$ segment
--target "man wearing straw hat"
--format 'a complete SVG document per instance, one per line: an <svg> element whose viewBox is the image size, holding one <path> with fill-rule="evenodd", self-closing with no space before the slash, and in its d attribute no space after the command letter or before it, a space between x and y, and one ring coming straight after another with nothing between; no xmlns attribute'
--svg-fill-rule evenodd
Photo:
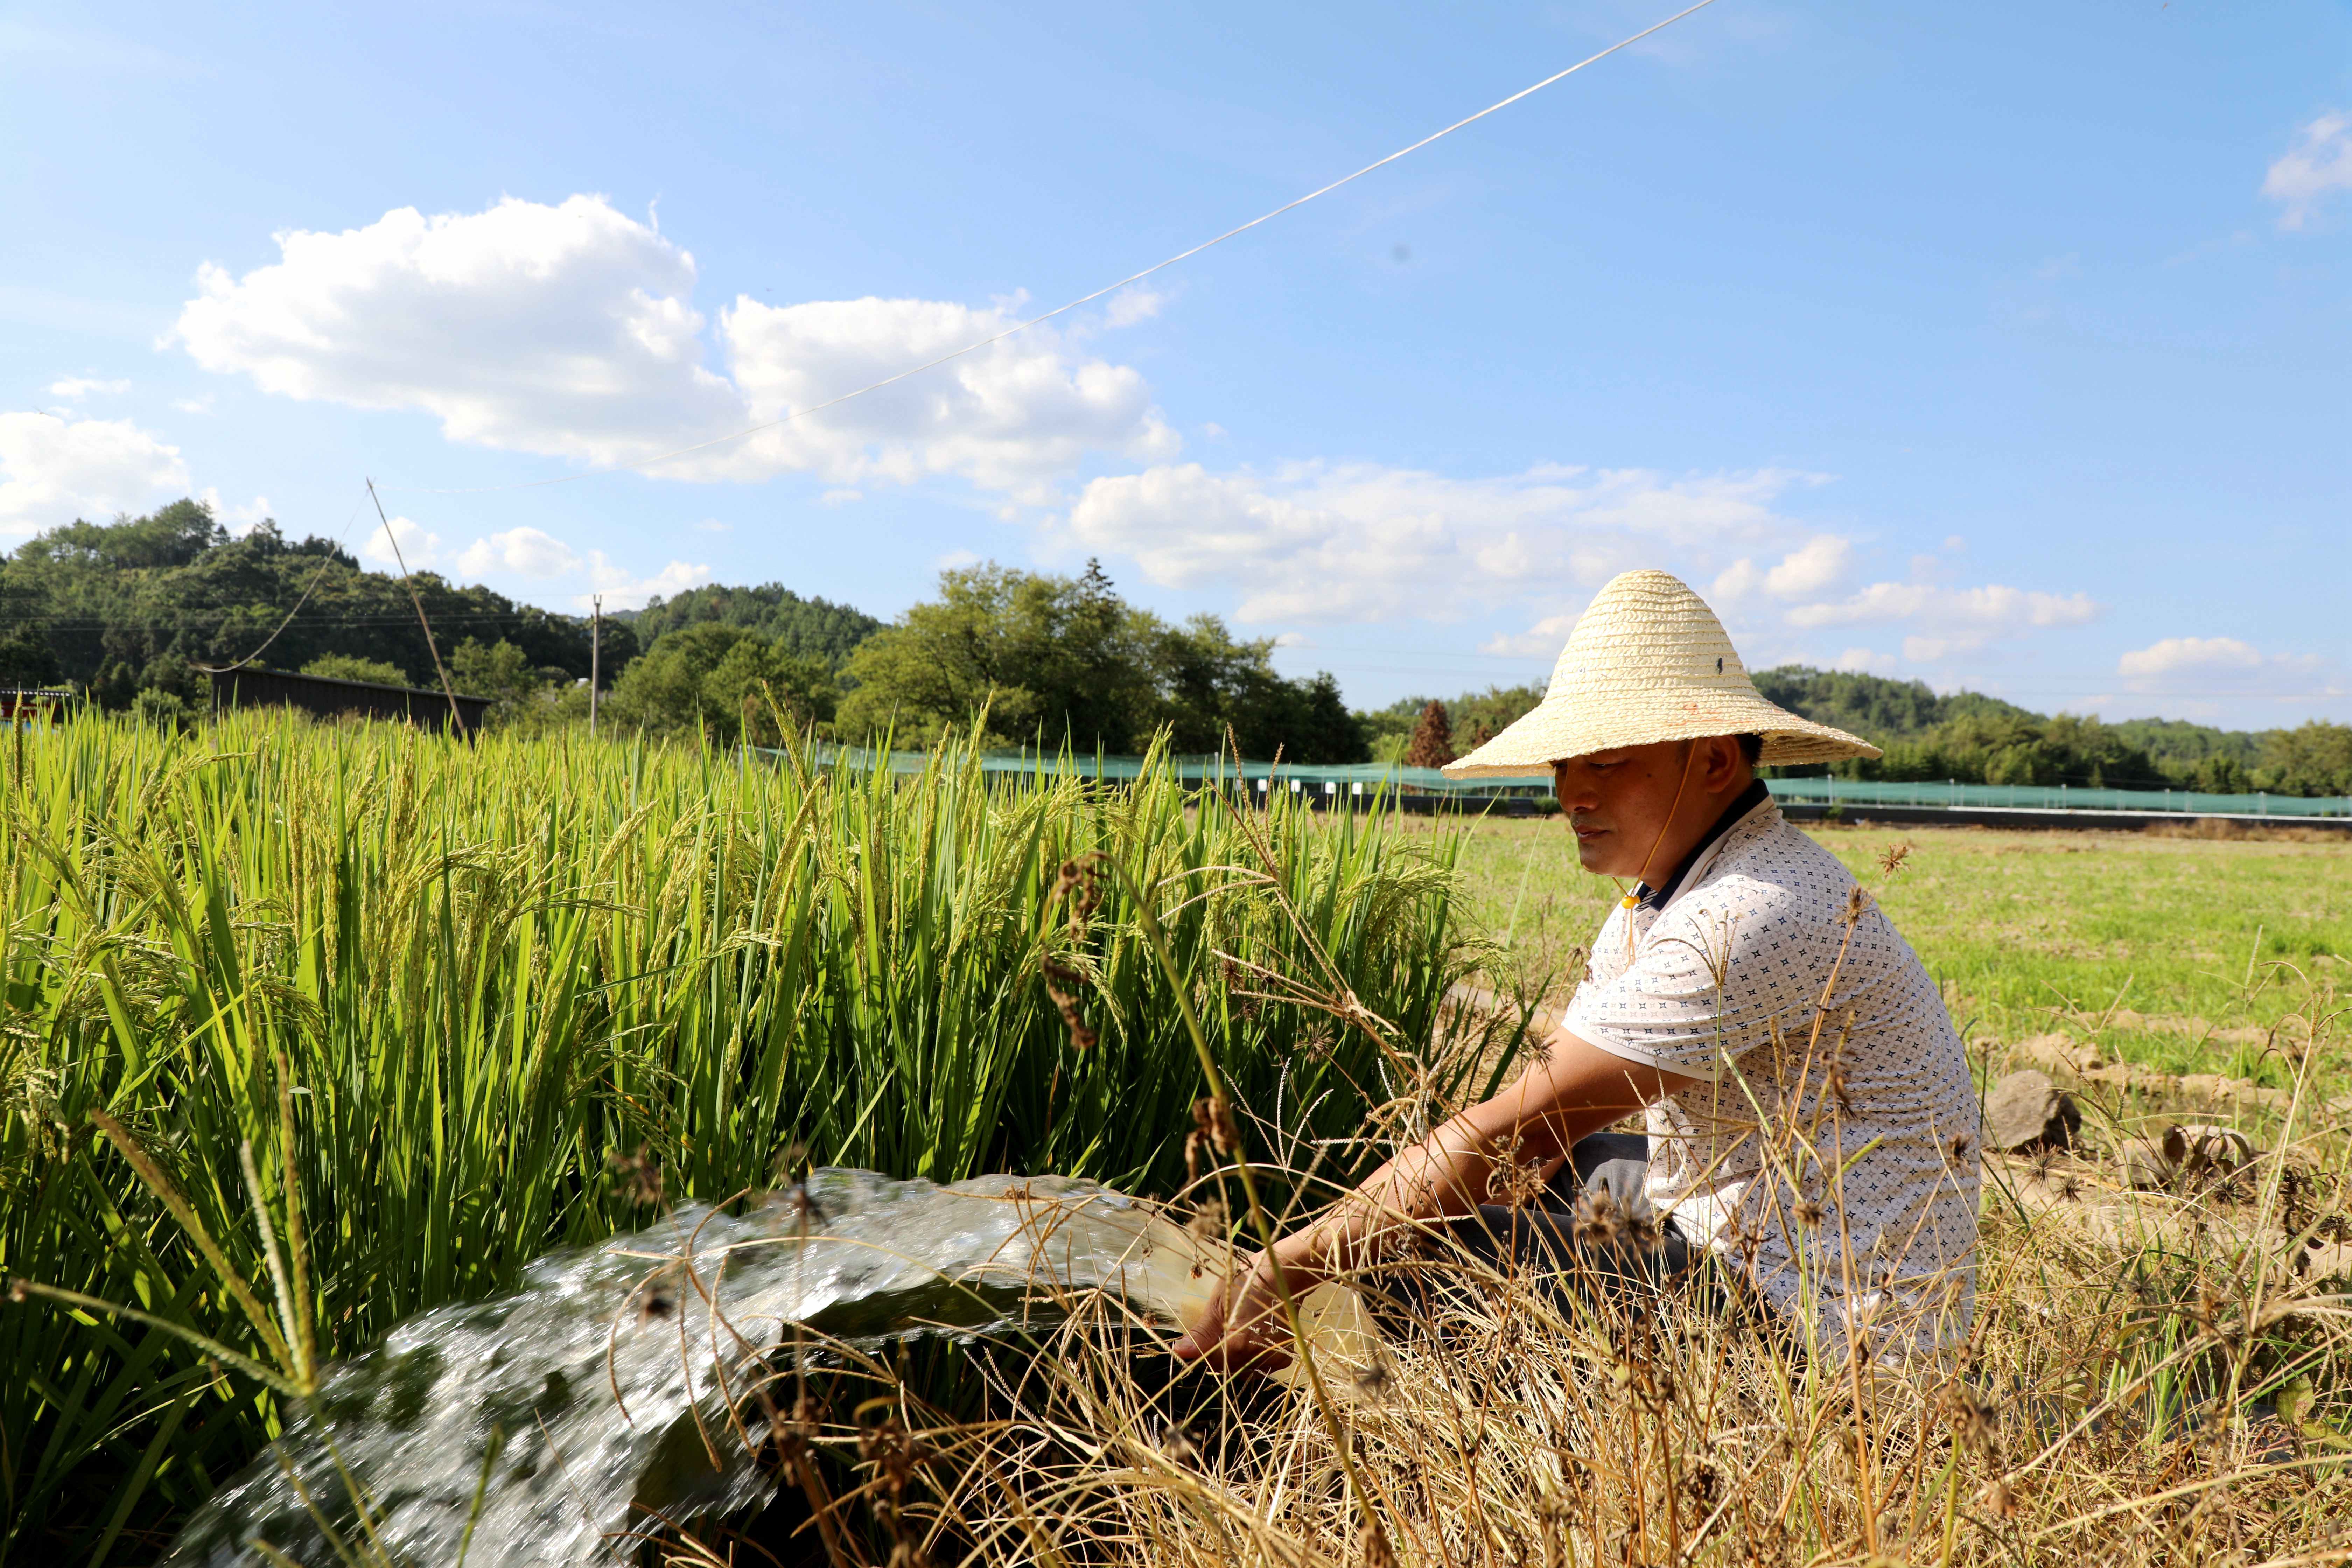
<svg viewBox="0 0 2352 1568"><path fill-rule="evenodd" d="M1972 1303L1977 1233L1979 1100L1938 990L1909 947L1831 853L1784 820L1754 767L1880 755L1867 742L1777 708L1758 692L1713 611L1684 583L1658 570L1612 579L1576 625L1541 705L1445 772L1457 778L1549 772L1584 869L1617 879L1627 889L1594 942L1588 975L1529 1069L1497 1097L1454 1117L1232 1281L1176 1352L1228 1367L1282 1359L1276 1268L1294 1292L1369 1265L1401 1231L1442 1226L1487 1260L1605 1294L1640 1281L1708 1282L1708 1300L1757 1306L1784 1337L1829 1361L1930 1352L1964 1335ZM1601 1131L1640 1110L1645 1136ZM1528 1165L1546 1181L1527 1203Z"/></svg>

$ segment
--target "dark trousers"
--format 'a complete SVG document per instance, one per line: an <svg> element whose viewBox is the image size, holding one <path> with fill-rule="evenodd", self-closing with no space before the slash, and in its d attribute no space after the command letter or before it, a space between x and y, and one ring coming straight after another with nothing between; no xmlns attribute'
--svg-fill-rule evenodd
<svg viewBox="0 0 2352 1568"><path fill-rule="evenodd" d="M1378 1293L1386 1298L1381 1316L1395 1315L1433 1328L1445 1318L1444 1297L1476 1290L1493 1274L1531 1280L1564 1308L1639 1308L1664 1291L1695 1292L1699 1300L1728 1309L1734 1303L1715 1269L1702 1268L1706 1256L1665 1218L1652 1213L1643 1193L1649 1157L1648 1139L1641 1134L1601 1133L1578 1141L1568 1161L1532 1201L1516 1205L1491 1204L1447 1223L1437 1248L1386 1272Z"/></svg>
<svg viewBox="0 0 2352 1568"><path fill-rule="evenodd" d="M1452 1239L1473 1257L1502 1272L1560 1277L1613 1290L1631 1284L1663 1285L1686 1275L1694 1263L1693 1247L1669 1219L1653 1214L1643 1193L1649 1160L1649 1141L1643 1134L1597 1133L1579 1141L1536 1203L1514 1206L1486 1205L1451 1224Z"/></svg>

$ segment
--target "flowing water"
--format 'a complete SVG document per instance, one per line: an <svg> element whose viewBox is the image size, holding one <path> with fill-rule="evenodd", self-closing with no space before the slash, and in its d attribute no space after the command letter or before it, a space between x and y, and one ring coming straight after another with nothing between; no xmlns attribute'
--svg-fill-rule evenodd
<svg viewBox="0 0 2352 1568"><path fill-rule="evenodd" d="M631 1562L631 1536L655 1521L748 1513L774 1491L775 1477L750 1460L744 1439L762 1436L753 1383L790 1369L803 1346L867 1351L918 1333L1000 1336L1061 1320L1076 1301L1106 1293L1165 1323L1204 1301L1211 1278L1195 1274L1192 1237L1133 1199L1087 1183L992 1176L944 1186L827 1169L743 1217L685 1207L649 1230L537 1260L510 1296L429 1310L396 1327L379 1348L336 1370L317 1397L290 1415L283 1442L206 1503L175 1542L167 1568L257 1568L279 1559L314 1568L352 1563L438 1568L461 1562L509 1568Z"/></svg>

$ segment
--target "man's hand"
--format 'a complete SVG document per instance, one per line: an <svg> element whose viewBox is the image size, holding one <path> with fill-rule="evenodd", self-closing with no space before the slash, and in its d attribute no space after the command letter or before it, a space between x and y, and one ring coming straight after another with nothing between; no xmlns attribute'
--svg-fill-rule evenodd
<svg viewBox="0 0 2352 1568"><path fill-rule="evenodd" d="M1289 1363L1289 1332L1274 1279L1272 1254L1261 1254L1249 1268L1227 1276L1212 1297L1203 1313L1171 1347L1172 1353L1185 1361L1201 1360L1220 1372L1251 1371L1262 1373L1278 1370ZM1295 1268L1286 1276L1295 1296L1307 1286Z"/></svg>
<svg viewBox="0 0 2352 1568"><path fill-rule="evenodd" d="M1512 1150L1511 1160L1535 1162L1549 1178L1578 1139L1659 1098L1694 1085L1696 1081L1616 1056L1561 1030L1554 1031L1542 1059L1498 1095L1448 1120L1420 1144L1401 1152L1315 1224L1282 1238L1251 1267L1223 1281L1201 1317L1171 1348L1179 1358L1202 1361L1218 1371L1276 1370L1289 1363L1289 1338L1273 1271L1277 1257L1293 1301L1349 1268L1349 1261L1395 1227L1474 1213L1486 1198L1501 1149Z"/></svg>

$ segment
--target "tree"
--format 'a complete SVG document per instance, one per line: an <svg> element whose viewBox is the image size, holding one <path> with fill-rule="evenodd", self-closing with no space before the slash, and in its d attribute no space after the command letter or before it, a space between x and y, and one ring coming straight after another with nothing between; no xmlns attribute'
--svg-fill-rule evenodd
<svg viewBox="0 0 2352 1568"><path fill-rule="evenodd" d="M616 684L604 710L615 725L659 733L698 729L720 742L778 743L785 723L798 731L813 724L829 728L838 700L838 690L823 663L786 653L771 639L749 629L717 622L700 622L667 634L634 663Z"/></svg>
<svg viewBox="0 0 2352 1568"><path fill-rule="evenodd" d="M503 638L490 645L470 637L460 641L447 659L452 682L460 693L492 699L484 723L491 729L523 723L534 728L586 717L585 680L574 687L562 668L533 665L520 646ZM579 700L565 702L564 693L578 691Z"/></svg>
<svg viewBox="0 0 2352 1568"><path fill-rule="evenodd" d="M2217 752L2198 762L2189 780L2189 787L2199 792L2227 795L2245 793L2252 787L2249 773L2244 764L2232 755Z"/></svg>
<svg viewBox="0 0 2352 1568"><path fill-rule="evenodd" d="M64 678L64 672L46 637L37 596L7 576L5 561L0 561L0 687L36 689L50 687Z"/></svg>
<svg viewBox="0 0 2352 1568"><path fill-rule="evenodd" d="M2278 793L2302 796L2352 795L2352 726L2313 720L2294 729L2269 731L2263 736L2261 765L2255 776L2256 786Z"/></svg>
<svg viewBox="0 0 2352 1568"><path fill-rule="evenodd" d="M1244 757L1271 759L1278 752L1285 760L1307 764L1351 764L1371 761L1364 728L1346 706L1335 677L1325 671L1305 680L1286 679L1268 669L1236 707L1233 731Z"/></svg>
<svg viewBox="0 0 2352 1568"><path fill-rule="evenodd" d="M1455 760L1449 717L1445 706L1433 699L1423 709L1402 760L1406 767L1440 768Z"/></svg>
<svg viewBox="0 0 2352 1568"><path fill-rule="evenodd" d="M1224 751L1229 734L1244 757L1268 761L1278 753L1287 761L1313 763L1354 763L1371 760L1366 726L1345 707L1335 679L1325 671L1303 681L1284 678L1271 666L1272 639L1236 640L1218 617L1199 614L1180 628L1161 629L1156 658L1160 700L1154 722L1167 726L1171 749L1182 754Z"/></svg>
<svg viewBox="0 0 2352 1568"><path fill-rule="evenodd" d="M1306 682L1286 679L1271 667L1272 641L1235 639L1219 619L1202 615L1176 628L1120 599L1097 562L1076 578L1029 574L992 564L943 572L938 599L917 605L859 647L843 671L852 689L843 701L837 730L846 739L926 744L941 731L985 721L987 735L999 745L1044 745L1125 754L1141 751L1163 727L1179 752L1221 750L1229 726L1247 756L1284 755L1303 762L1351 762L1369 756L1360 725L1339 700L1336 683L1327 675Z"/></svg>
<svg viewBox="0 0 2352 1568"><path fill-rule="evenodd" d="M403 684L433 688L438 681L407 589L397 577L366 571L333 541L314 537L293 542L271 521L232 541L201 502L183 500L147 516L102 524L79 521L40 534L0 567L0 640L34 627L66 679L80 683L109 706L126 706L138 689L200 686L190 666L231 664L259 653L273 667L298 669L326 655L346 655L396 668ZM532 665L584 677L590 667L586 621L518 604L480 586L455 586L431 573L417 573L413 584L445 649L466 636L514 642ZM627 626L607 623L603 669L616 675L640 646Z"/></svg>
<svg viewBox="0 0 2352 1568"><path fill-rule="evenodd" d="M303 666L300 673L310 676L380 684L406 686L410 683L405 672L389 662L347 654L329 654L311 660Z"/></svg>
<svg viewBox="0 0 2352 1568"><path fill-rule="evenodd" d="M654 597L642 609L613 617L629 625L646 646L674 630L704 621L715 621L760 632L789 654L819 660L837 672L854 649L884 624L861 611L818 597L803 597L772 582L751 588L714 584L690 589L668 598Z"/></svg>
<svg viewBox="0 0 2352 1568"><path fill-rule="evenodd" d="M1123 605L1097 564L1079 579L1034 574L990 564L943 572L937 601L917 605L857 647L843 672L855 687L843 703L840 724L844 735L873 738L889 731L913 744L926 744L942 730L985 721L987 733L1001 744L1070 745L1115 752L1137 751L1150 737L1159 695L1153 666L1162 628L1155 618Z"/></svg>
<svg viewBox="0 0 2352 1568"><path fill-rule="evenodd" d="M1492 686L1482 691L1465 692L1444 702L1452 730L1468 734L1473 750L1534 709L1542 700L1545 689L1541 685L1528 684L1510 687ZM1389 763L1400 763L1410 747L1430 698L1416 695L1378 710L1358 715L1368 730L1371 753Z"/></svg>

